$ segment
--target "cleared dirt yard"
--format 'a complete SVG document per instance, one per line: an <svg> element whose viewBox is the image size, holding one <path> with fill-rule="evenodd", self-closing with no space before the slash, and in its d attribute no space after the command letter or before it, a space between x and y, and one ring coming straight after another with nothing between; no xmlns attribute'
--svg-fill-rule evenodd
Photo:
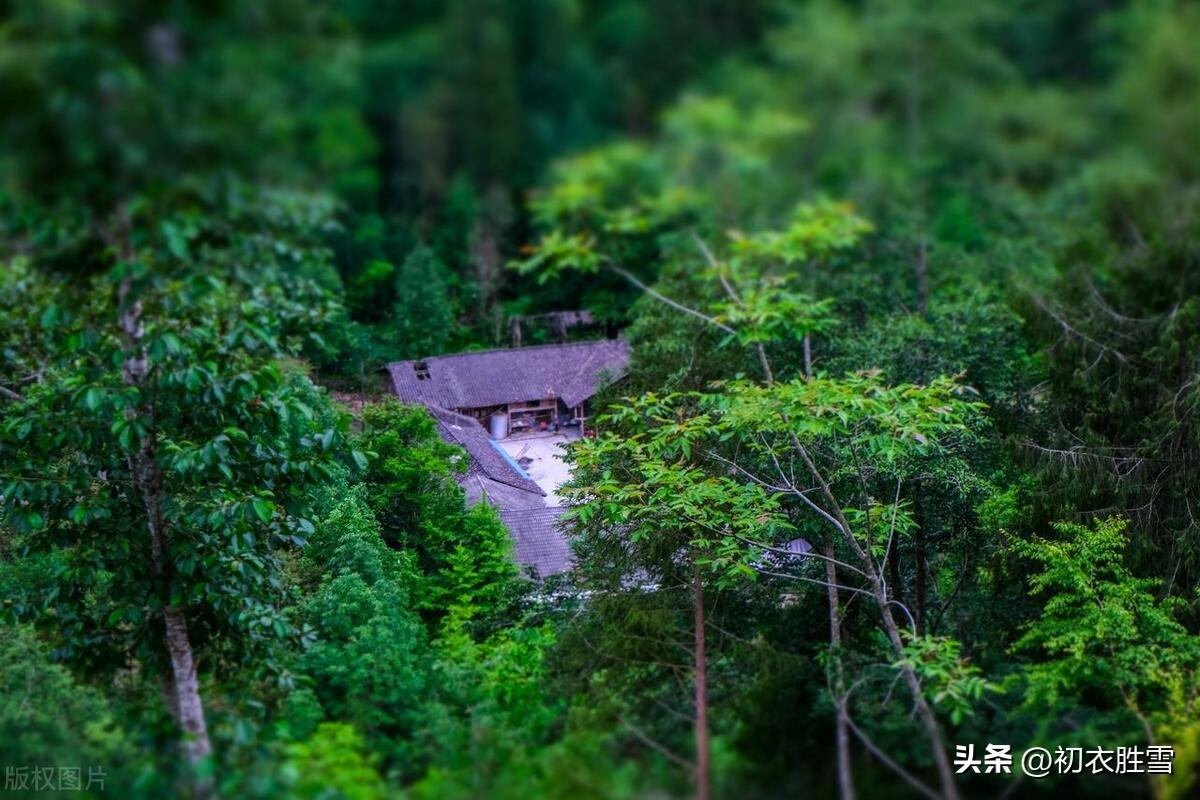
<svg viewBox="0 0 1200 800"><path fill-rule="evenodd" d="M497 442L524 470L534 482L547 493L546 501L548 505L558 505L562 502L557 493L557 489L570 478L569 466L562 459L564 452L561 446L580 437L576 433L569 434L560 432L518 435Z"/></svg>

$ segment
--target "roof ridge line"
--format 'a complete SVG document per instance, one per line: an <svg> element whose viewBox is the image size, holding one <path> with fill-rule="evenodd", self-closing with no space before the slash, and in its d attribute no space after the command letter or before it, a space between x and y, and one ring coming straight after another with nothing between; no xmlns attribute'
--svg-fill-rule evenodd
<svg viewBox="0 0 1200 800"><path fill-rule="evenodd" d="M503 352L513 352L553 348L559 348L575 346L589 346L623 341L622 337L586 340L572 342L548 343L533 345L461 351L453 353L387 362L383 366L388 367L395 365L409 364L437 359L444 359Z"/></svg>

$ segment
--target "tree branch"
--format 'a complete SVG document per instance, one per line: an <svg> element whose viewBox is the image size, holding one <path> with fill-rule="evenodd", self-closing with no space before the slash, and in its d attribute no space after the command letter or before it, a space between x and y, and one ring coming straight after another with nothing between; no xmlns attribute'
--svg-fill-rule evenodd
<svg viewBox="0 0 1200 800"><path fill-rule="evenodd" d="M701 312L684 305L658 292L646 284L629 271L617 265L610 262L608 268L651 297L681 312L692 316L718 328L729 334L737 334L735 329Z"/></svg>
<svg viewBox="0 0 1200 800"><path fill-rule="evenodd" d="M689 771L695 771L695 764L673 753L669 749L646 734L639 728L627 720L624 716L618 715L618 719L638 740L675 764Z"/></svg>

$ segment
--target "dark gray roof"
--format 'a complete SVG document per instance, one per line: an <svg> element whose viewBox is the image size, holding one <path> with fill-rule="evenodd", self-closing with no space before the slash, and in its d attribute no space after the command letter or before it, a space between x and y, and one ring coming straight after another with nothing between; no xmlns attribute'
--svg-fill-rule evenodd
<svg viewBox="0 0 1200 800"><path fill-rule="evenodd" d="M538 509L499 509L500 516L513 538L516 563L534 572L534 577L542 578L568 571L573 567L573 556L567 535L561 528L560 519L566 508L549 506Z"/></svg>
<svg viewBox="0 0 1200 800"><path fill-rule="evenodd" d="M437 422L439 431L447 442L461 446L467 451L470 463L467 473L460 481L466 487L473 476L487 482L493 482L536 496L540 505L545 493L537 484L526 476L495 444L481 424L474 418L438 407L427 407Z"/></svg>
<svg viewBox="0 0 1200 800"><path fill-rule="evenodd" d="M518 509L541 508L546 506L545 498L541 495L525 489L520 489L494 480L486 476L481 470L474 469L460 481L466 495L467 502L472 505L478 502L484 501L498 509Z"/></svg>
<svg viewBox="0 0 1200 800"><path fill-rule="evenodd" d="M600 374L607 373L614 379L624 376L629 357L627 344L621 340L594 341L468 352L387 364L395 391L402 401L452 409L476 408L557 397L568 406L578 405L596 393Z"/></svg>

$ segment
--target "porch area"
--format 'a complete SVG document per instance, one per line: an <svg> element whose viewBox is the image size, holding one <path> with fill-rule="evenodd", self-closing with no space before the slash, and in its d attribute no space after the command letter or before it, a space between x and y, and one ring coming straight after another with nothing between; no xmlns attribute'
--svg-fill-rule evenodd
<svg viewBox="0 0 1200 800"><path fill-rule="evenodd" d="M563 446L580 438L579 428L563 428L556 432L544 432L536 431L516 433L495 442L546 494L546 505L557 506L562 502L557 492L558 488L570 478L570 469L563 459L564 451Z"/></svg>

